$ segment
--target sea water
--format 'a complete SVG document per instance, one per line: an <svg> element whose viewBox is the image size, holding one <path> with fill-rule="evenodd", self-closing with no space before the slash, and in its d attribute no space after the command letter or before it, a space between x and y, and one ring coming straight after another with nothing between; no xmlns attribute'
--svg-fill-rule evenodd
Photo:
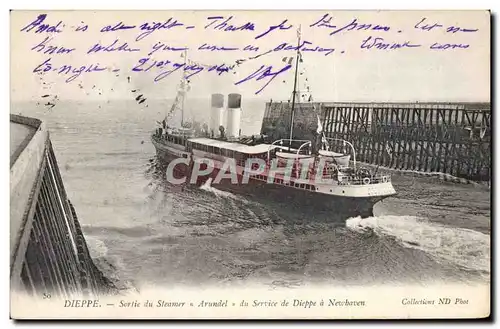
<svg viewBox="0 0 500 329"><path fill-rule="evenodd" d="M252 283L273 287L297 287L325 283L351 285L452 283L490 282L490 189L484 187L444 182L432 177L393 176L393 183L399 195L387 199L376 206L374 218L351 218L341 222L329 220L328 215L317 215L314 208L291 212L284 204L261 203L238 195L218 190L210 185L181 187L168 185L156 168L155 150L149 136L171 106L171 100L149 100L139 106L136 102L105 100L101 102L58 102L52 109L42 103L14 103L10 112L39 118L46 121L68 196L74 204L91 252L100 264L108 264L107 274L136 288L164 286L236 286ZM242 104L242 134L259 133L265 103L247 101ZM208 120L208 101L187 102L191 115L201 121Z"/></svg>

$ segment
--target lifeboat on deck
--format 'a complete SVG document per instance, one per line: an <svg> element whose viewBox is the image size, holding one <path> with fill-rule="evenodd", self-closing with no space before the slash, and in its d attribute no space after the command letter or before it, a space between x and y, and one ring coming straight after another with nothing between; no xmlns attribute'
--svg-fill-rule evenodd
<svg viewBox="0 0 500 329"><path fill-rule="evenodd" d="M348 166L349 164L350 158L350 154L346 154L338 153L331 151L323 150L319 150L319 155L327 160L327 162L333 162L337 164L339 166Z"/></svg>

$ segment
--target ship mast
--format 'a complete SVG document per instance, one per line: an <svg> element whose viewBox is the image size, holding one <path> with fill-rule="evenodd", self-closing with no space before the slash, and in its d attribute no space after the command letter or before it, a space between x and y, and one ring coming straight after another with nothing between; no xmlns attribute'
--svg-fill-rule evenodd
<svg viewBox="0 0 500 329"><path fill-rule="evenodd" d="M294 116L295 108L295 99L297 91L296 88L297 88L298 72L298 66L300 54L299 49L301 36L300 31L301 29L299 24L299 28L297 31L297 36L298 40L297 45L297 52L295 65L294 84L292 98L291 118L290 121L290 133L289 150L290 152L293 135Z"/></svg>
<svg viewBox="0 0 500 329"><path fill-rule="evenodd" d="M182 131L183 143L185 144L184 120L184 114L185 100L187 92L187 88L186 83L187 85L186 77L186 73L187 53L187 49L185 49L183 54L184 60L183 72L182 79L182 84L181 84L183 89L182 92L181 113L181 127Z"/></svg>
<svg viewBox="0 0 500 329"><path fill-rule="evenodd" d="M186 88L185 83L186 85L186 74L185 76L186 69L185 69L187 61L187 50L185 50L184 53L184 57L183 76L183 85L182 83L183 89L183 95L181 109L181 127L183 127L184 121L184 107L186 94L185 92Z"/></svg>

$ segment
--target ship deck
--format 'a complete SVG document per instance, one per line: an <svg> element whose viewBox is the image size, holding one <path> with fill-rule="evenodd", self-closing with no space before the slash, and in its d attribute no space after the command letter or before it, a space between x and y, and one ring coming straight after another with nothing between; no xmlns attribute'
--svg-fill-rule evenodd
<svg viewBox="0 0 500 329"><path fill-rule="evenodd" d="M196 143L204 145L208 147L215 147L225 149L242 153L247 154L258 154L265 153L271 150L281 146L266 144L248 145L236 142L230 142L213 139L209 138L199 137L197 138L190 138L189 141L193 143Z"/></svg>

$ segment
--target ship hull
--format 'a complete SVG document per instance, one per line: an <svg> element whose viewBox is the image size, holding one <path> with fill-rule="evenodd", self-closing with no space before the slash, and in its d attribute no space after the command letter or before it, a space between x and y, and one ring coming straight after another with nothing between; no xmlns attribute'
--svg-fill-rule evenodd
<svg viewBox="0 0 500 329"><path fill-rule="evenodd" d="M327 214L331 214L331 218L342 219L346 220L353 217L358 217L365 218L374 216L373 212L373 208L375 204L383 200L386 197L355 197L342 197L330 195L268 183L257 180L250 179L248 184L232 184L229 179L222 180L217 184L213 182L216 173L212 173L210 185L220 190L242 195L256 200L261 203L265 203L278 204L290 211L306 212L313 216L318 213Z"/></svg>
<svg viewBox="0 0 500 329"><path fill-rule="evenodd" d="M167 145L163 142L160 142L157 137L152 137L152 142L156 150L157 159L164 165L166 166L176 159L189 157L189 153L184 151L184 148L180 146L175 144ZM186 175L190 170L189 166L182 163L178 163L174 168L173 175L175 179L180 179Z"/></svg>
<svg viewBox="0 0 500 329"><path fill-rule="evenodd" d="M173 168L173 177L179 179L186 178L185 184L203 185L208 184L217 189L244 196L263 204L281 205L289 210L301 212L305 212L311 216L319 213L330 215L332 219L341 219L346 220L353 217L360 217L364 218L374 216L373 211L374 205L389 196L363 197L345 197L327 194L270 183L250 177L248 183L242 184L243 179L242 175L237 175L237 182L232 182L230 178L225 178L218 181L216 179L219 172L218 168L213 168L210 174L200 176L195 180L191 180L192 165L187 165L183 163L178 163ZM185 155L189 156L188 152L180 152L167 149L161 145L157 146L154 142L156 149L158 161L159 159L166 169L171 162Z"/></svg>

